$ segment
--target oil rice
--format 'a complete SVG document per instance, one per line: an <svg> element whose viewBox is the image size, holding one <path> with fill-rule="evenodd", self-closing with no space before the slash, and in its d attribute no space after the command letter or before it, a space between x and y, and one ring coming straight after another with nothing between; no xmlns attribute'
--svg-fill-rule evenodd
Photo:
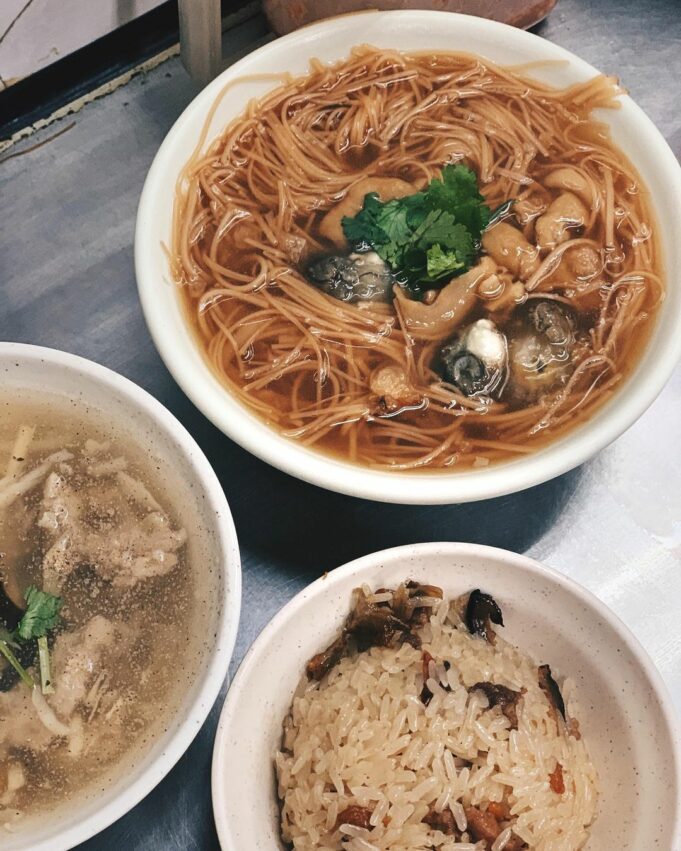
<svg viewBox="0 0 681 851"><path fill-rule="evenodd" d="M498 637L494 645L468 633L455 604L444 601L435 606L430 620L420 631L422 651L406 643L398 647L379 647L342 659L321 682L301 681L285 724L282 750L275 755L284 840L299 851L505 851L513 833L536 851L575 851L584 845L597 808L597 776L583 740L570 736L538 684L536 661ZM509 804L513 830L506 826L493 842L477 841L469 831L464 807L486 809L491 801ZM499 708L490 708L484 693L467 689L483 680L525 692L517 706L517 730ZM441 812L449 807L458 829L457 836L447 835L422 821L430 811ZM339 814L352 804L371 811L369 827L337 823ZM419 697L423 687L422 650L433 656L426 685L433 697L426 707ZM578 717L572 682L566 679L561 688L569 718ZM561 763L565 790L561 795L551 789L549 776Z"/></svg>

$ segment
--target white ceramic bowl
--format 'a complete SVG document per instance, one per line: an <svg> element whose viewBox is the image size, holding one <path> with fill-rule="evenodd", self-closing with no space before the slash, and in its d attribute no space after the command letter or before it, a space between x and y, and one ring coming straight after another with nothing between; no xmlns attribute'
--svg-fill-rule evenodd
<svg viewBox="0 0 681 851"><path fill-rule="evenodd" d="M230 67L196 97L167 135L148 174L139 207L135 240L135 262L139 291L147 323L161 356L181 387L203 413L228 436L265 461L297 477L329 489L369 499L401 503L454 503L493 497L535 485L577 466L614 440L643 413L663 387L681 353L681 288L670 274L669 291L644 357L613 399L584 425L549 447L519 460L466 472L405 474L372 470L327 457L281 436L239 404L213 375L196 344L184 317L163 245L169 245L174 191L178 174L193 151L211 108L227 83L249 75L286 71L298 75L306 72L311 57L334 61L347 56L353 46L363 43L404 50L471 51L502 64L563 60L553 65L533 69L532 75L559 87L592 78L598 71L567 51L535 35L491 21L449 13L418 11L351 14L313 25L266 45ZM674 273L681 267L681 242L678 238L678 224L681 220L681 169L669 147L646 115L629 97L623 97L620 111L603 111L600 117L611 126L614 139L634 162L652 195L666 269ZM234 87L222 98L210 124L208 139L215 138L252 98L261 96L276 84L251 80Z"/></svg>
<svg viewBox="0 0 681 851"><path fill-rule="evenodd" d="M585 851L673 851L681 847L681 747L678 727L670 697L650 658L619 619L594 597L566 577L526 557L498 549L469 544L435 543L407 546L379 552L346 564L310 585L285 606L260 635L243 662L227 696L215 744L212 775L214 812L222 851L283 851L278 835L278 811L272 758L281 741L282 723L307 660L328 645L337 634L348 611L352 589L362 583L389 587L408 578L441 586L447 596L455 596L480 586L499 601L506 625L502 636L575 681L582 711L580 726L600 775L600 810Z"/></svg>
<svg viewBox="0 0 681 851"><path fill-rule="evenodd" d="M208 715L227 673L237 632L241 600L241 571L237 539L228 505L218 480L203 453L184 427L156 400L132 382L99 365L76 356L40 347L0 342L0 382L3 396L14 388L34 392L48 404L64 402L77 412L83 406L114 429L124 443L127 438L145 453L162 471L161 482L168 502L189 533L189 557L200 572L196 605L203 614L202 622L195 625L197 637L207 649L197 659L197 671L176 712L148 749L140 750L105 790L86 794L81 792L69 804L42 819L32 820L12 834L2 831L0 846L5 851L64 851L96 834L128 811L157 785L187 749Z"/></svg>

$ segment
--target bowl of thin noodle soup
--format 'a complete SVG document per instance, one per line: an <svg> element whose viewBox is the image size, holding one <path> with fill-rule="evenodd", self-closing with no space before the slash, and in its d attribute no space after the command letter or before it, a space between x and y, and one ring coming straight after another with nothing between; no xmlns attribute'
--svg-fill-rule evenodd
<svg viewBox="0 0 681 851"><path fill-rule="evenodd" d="M197 96L170 130L149 171L138 211L135 245L136 272L144 315L161 356L186 394L225 434L266 462L318 486L363 498L402 503L453 503L488 498L524 489L573 469L613 441L643 413L662 389L681 353L681 296L670 274L681 262L672 224L681 217L681 176L678 163L658 130L615 80L543 38L493 22L444 12L361 13L322 22L268 44L230 67Z"/></svg>

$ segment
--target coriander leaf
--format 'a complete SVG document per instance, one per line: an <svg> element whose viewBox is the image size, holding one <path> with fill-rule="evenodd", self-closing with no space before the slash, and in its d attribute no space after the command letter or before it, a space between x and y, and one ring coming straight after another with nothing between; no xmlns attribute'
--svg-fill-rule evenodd
<svg viewBox="0 0 681 851"><path fill-rule="evenodd" d="M407 221L412 229L417 229L422 223L427 216L430 210L426 202L426 197L422 192L415 195L406 197L401 200L407 210Z"/></svg>
<svg viewBox="0 0 681 851"><path fill-rule="evenodd" d="M447 240L450 232L455 225L454 217L449 213L438 210L432 210L425 217L420 225L413 231L412 241L420 247L425 249L429 246L437 242L442 242Z"/></svg>
<svg viewBox="0 0 681 851"><path fill-rule="evenodd" d="M444 275L453 273L463 268L464 263L459 261L456 252L449 250L445 252L438 243L427 250L427 273L430 279L436 280Z"/></svg>
<svg viewBox="0 0 681 851"><path fill-rule="evenodd" d="M423 278L424 273L427 263L427 256L426 251L417 247L410 247L404 252L403 261L400 267L401 272L406 276L408 282L415 285Z"/></svg>
<svg viewBox="0 0 681 851"><path fill-rule="evenodd" d="M21 646L16 640L10 631L4 627L0 625L0 640L6 643L10 647L17 649Z"/></svg>
<svg viewBox="0 0 681 851"><path fill-rule="evenodd" d="M362 209L355 217L343 217L342 224L345 235L352 244L370 244L391 269L405 277L409 289L417 292L422 282L432 286L434 282L465 271L474 263L479 250L482 233L489 224L492 214L479 190L475 173L463 164L449 165L443 168L440 178L433 179L423 191L382 203L375 193L365 196Z"/></svg>
<svg viewBox="0 0 681 851"><path fill-rule="evenodd" d="M415 233L415 241L418 241L419 247L426 249L434 244L439 244L443 247L458 251L467 256L467 262L473 258L474 252L474 245L472 237L465 226L455 222L451 213L432 211L424 221L424 226Z"/></svg>
<svg viewBox="0 0 681 851"><path fill-rule="evenodd" d="M374 192L365 196L362 210L354 217L343 217L341 224L346 238L352 243L359 243L366 242L374 245L387 241L386 233L376 224L376 217L381 212L383 205Z"/></svg>
<svg viewBox="0 0 681 851"><path fill-rule="evenodd" d="M464 225L457 223L451 227L446 236L437 242L445 249L456 251L460 261L468 268L473 264L476 254L476 245L470 232Z"/></svg>
<svg viewBox="0 0 681 851"><path fill-rule="evenodd" d="M31 586L26 589L24 596L27 606L14 634L25 640L45 636L47 632L55 627L58 623L62 602L61 598L39 590L35 586Z"/></svg>
<svg viewBox="0 0 681 851"><path fill-rule="evenodd" d="M407 222L408 209L397 200L393 200L383 205L383 209L376 215L376 225L381 228L388 241L399 244L410 241L412 226Z"/></svg>
<svg viewBox="0 0 681 851"><path fill-rule="evenodd" d="M443 170L441 179L432 179L427 191L427 202L430 207L444 210L452 214L458 222L466 226L475 241L479 240L481 234L488 224L490 213L478 188L476 176L473 171L464 165L446 165Z"/></svg>
<svg viewBox="0 0 681 851"><path fill-rule="evenodd" d="M450 191L462 196L480 197L478 190L478 184L476 174L468 167L460 163L458 164L448 164L443 167L440 181L435 180L431 182L436 184L440 182Z"/></svg>
<svg viewBox="0 0 681 851"><path fill-rule="evenodd" d="M403 269L405 261L405 251L408 246L406 243L402 245L395 243L375 244L374 249L379 255L393 270Z"/></svg>

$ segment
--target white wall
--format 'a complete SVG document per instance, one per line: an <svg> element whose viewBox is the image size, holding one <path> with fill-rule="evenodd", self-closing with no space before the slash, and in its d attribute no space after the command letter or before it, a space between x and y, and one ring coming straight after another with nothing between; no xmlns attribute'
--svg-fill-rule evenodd
<svg viewBox="0 0 681 851"><path fill-rule="evenodd" d="M8 86L78 49L161 4L163 0L0 0L0 89Z"/></svg>

